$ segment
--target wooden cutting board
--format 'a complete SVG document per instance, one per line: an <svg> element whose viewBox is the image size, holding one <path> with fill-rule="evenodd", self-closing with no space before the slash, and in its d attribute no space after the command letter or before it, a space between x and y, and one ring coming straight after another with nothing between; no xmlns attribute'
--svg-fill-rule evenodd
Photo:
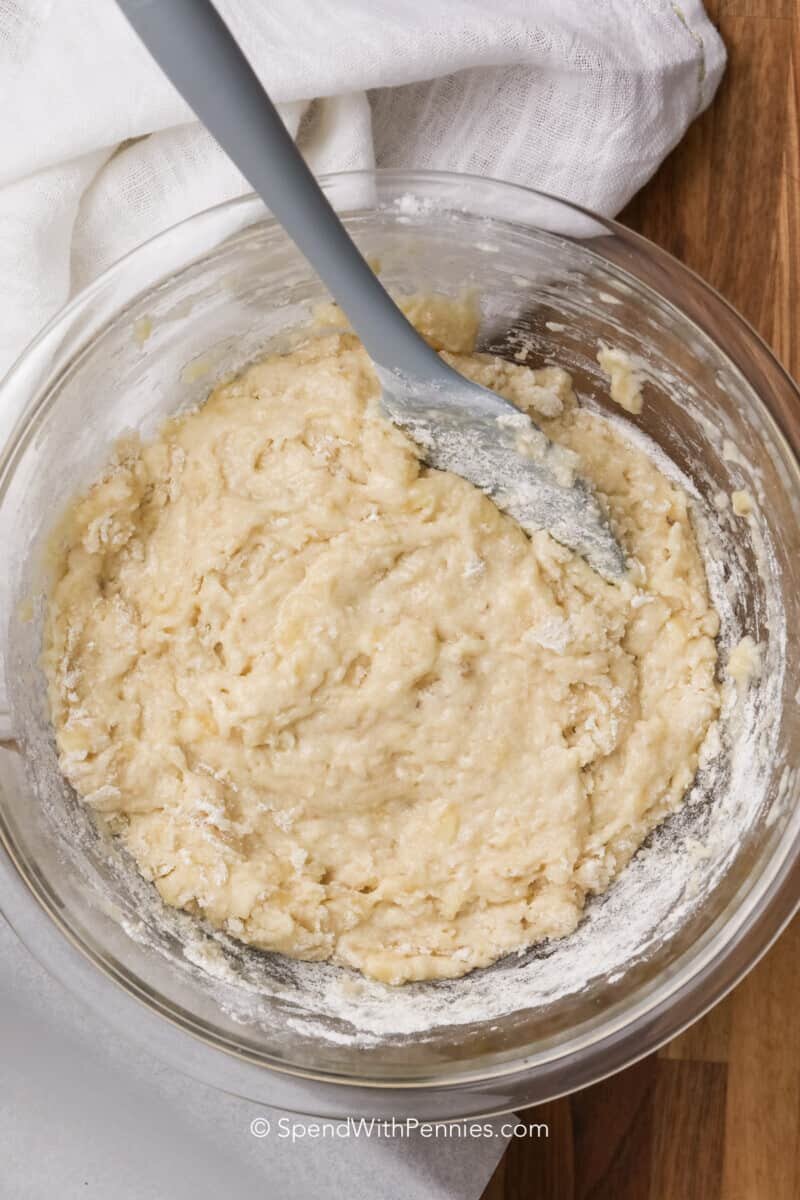
<svg viewBox="0 0 800 1200"><path fill-rule="evenodd" d="M550 1125L549 1139L513 1141L484 1195L484 1200L800 1200L800 917L744 982L718 1007L670 1045L619 1075L569 1098L529 1110L527 1116ZM706 0L706 9L720 29L729 51L729 69L711 109L691 128L683 142L621 216L622 221L667 249L715 286L758 329L797 380L800 373L800 0Z"/></svg>

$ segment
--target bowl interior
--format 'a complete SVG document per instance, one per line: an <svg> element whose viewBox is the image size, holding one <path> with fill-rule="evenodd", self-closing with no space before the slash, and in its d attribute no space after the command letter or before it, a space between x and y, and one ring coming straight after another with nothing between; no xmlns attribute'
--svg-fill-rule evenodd
<svg viewBox="0 0 800 1200"><path fill-rule="evenodd" d="M647 376L644 411L623 421L633 437L650 439L691 493L711 589L722 619L720 660L746 632L763 645L763 671L745 698L730 692L717 748L700 769L687 806L654 833L616 883L589 905L577 933L456 981L387 988L326 964L306 964L249 949L164 906L117 845L99 832L59 773L38 662L47 571L44 542L59 510L103 466L117 437L131 429L150 437L166 415L201 402L213 385L268 349L287 347L307 332L315 304L328 297L304 260L252 200L215 225L201 256L191 238L175 253L175 232L163 236L163 267L151 247L146 279L124 263L47 341L25 420L6 462L1 520L8 565L3 597L7 618L6 669L18 749L2 753L2 826L7 843L31 886L82 947L135 994L211 1042L252 1059L352 1081L442 1081L547 1061L607 1037L721 955L797 840L792 764L797 750L798 642L785 634L800 623L799 488L795 458L753 385L764 391L743 326L734 347L720 304L719 344L671 301L687 292L687 275L654 259L649 248L567 208L500 185L426 184L413 192L390 180L355 197L343 183L330 185L354 236L394 292L475 293L482 311L480 349L538 365L557 362L572 371L580 399L621 423L623 416L608 402L595 357L600 339L643 357ZM756 502L755 517L743 522L720 497L747 488Z"/></svg>

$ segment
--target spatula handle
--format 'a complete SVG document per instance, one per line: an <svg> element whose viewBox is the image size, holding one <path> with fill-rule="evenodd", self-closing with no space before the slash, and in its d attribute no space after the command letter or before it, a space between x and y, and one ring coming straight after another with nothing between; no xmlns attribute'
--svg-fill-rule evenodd
<svg viewBox="0 0 800 1200"><path fill-rule="evenodd" d="M344 228L288 132L280 116L224 21L209 0L117 0L118 5L155 60L299 247L339 303L373 359L381 366L417 377L435 376L443 369L440 360L414 330L386 292Z"/></svg>

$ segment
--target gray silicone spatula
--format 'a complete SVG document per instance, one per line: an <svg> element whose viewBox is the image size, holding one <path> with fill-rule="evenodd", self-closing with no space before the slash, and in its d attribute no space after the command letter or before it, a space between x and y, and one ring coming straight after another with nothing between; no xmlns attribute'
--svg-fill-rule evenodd
<svg viewBox="0 0 800 1200"><path fill-rule="evenodd" d="M446 365L409 324L359 252L330 205L232 35L209 0L118 0L119 7L168 77L258 193L318 273L350 321L374 363L381 384L386 415L420 445L423 459L435 468L456 472L486 492L527 531L545 529L564 545L582 555L605 579L618 580L626 569L625 558L588 484L565 467L563 454L517 409L490 391L468 381Z"/></svg>

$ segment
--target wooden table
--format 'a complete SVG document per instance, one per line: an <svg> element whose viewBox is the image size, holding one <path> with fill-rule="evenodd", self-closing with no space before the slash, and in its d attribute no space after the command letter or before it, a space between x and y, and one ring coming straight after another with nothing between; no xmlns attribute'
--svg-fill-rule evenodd
<svg viewBox="0 0 800 1200"><path fill-rule="evenodd" d="M550 1123L549 1139L512 1141L483 1198L491 1200L800 1200L800 917L744 982L710 1014L659 1052L609 1080L563 1100L528 1110L529 1118ZM800 0L706 0L706 7L722 34L730 53L728 71L711 109L691 128L683 142L621 216L623 221L675 254L720 290L770 343L796 379L800 373Z"/></svg>

